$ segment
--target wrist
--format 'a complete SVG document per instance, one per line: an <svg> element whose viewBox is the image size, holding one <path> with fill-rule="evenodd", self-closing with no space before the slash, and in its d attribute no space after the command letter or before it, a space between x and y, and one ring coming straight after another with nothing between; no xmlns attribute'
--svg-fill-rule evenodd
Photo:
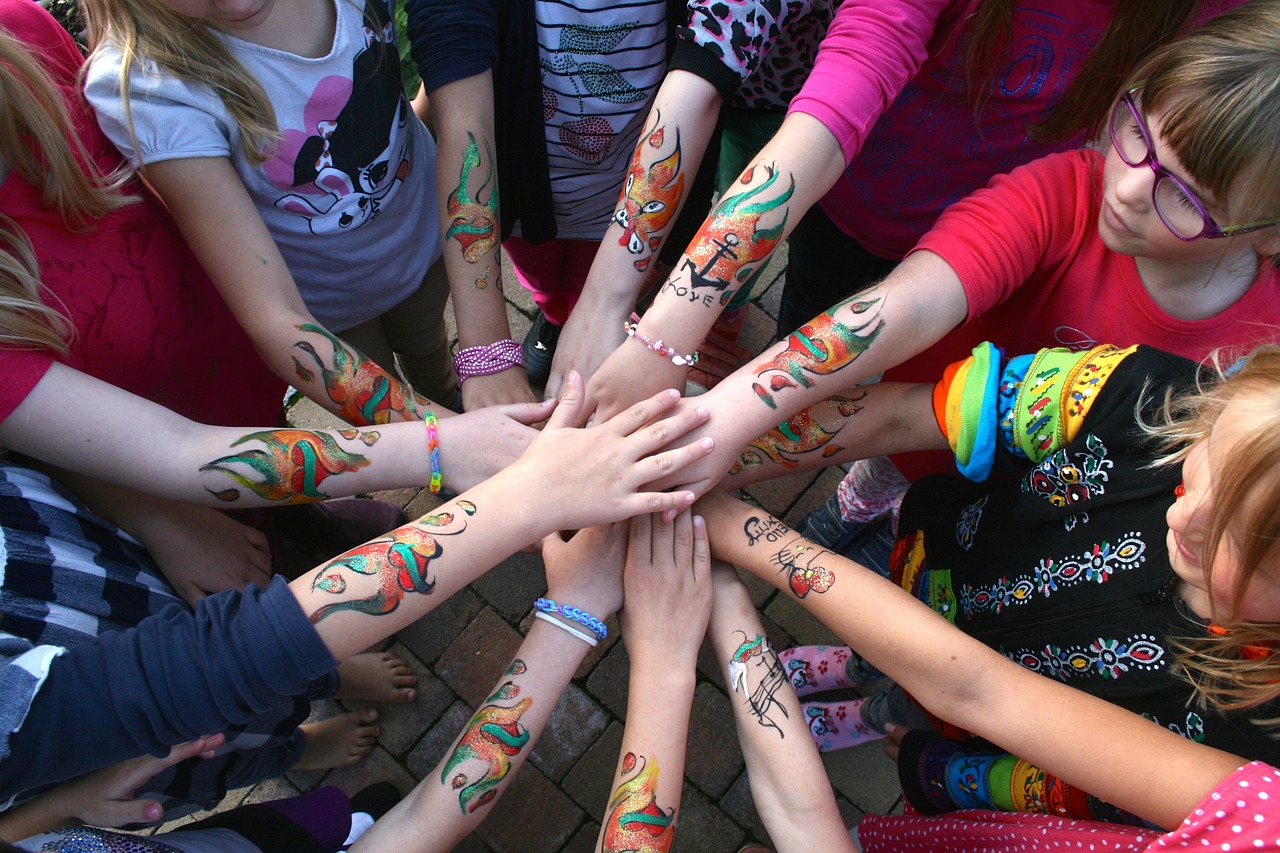
<svg viewBox="0 0 1280 853"><path fill-rule="evenodd" d="M454 365L461 385L471 378L496 374L517 367L524 368L525 364L522 345L509 337L492 343L462 348L454 355Z"/></svg>

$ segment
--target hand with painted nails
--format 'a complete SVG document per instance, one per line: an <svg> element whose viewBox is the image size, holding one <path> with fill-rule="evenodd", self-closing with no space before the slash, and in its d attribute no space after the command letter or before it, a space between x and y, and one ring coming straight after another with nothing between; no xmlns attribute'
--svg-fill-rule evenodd
<svg viewBox="0 0 1280 853"><path fill-rule="evenodd" d="M560 533L553 533L543 540L542 552L547 578L547 598L562 604L581 609L601 620L617 612L623 601L623 567L626 559L628 526L626 522L616 522L576 531L567 542Z"/></svg>
<svg viewBox="0 0 1280 853"><path fill-rule="evenodd" d="M136 791L156 774L187 759L198 756L208 758L224 743L223 734L216 734L173 746L167 756L161 758L145 755L105 767L62 783L0 817L0 838L13 842L73 823L81 823L102 827L117 827L138 823L155 823L163 817L164 810L160 803L151 798L135 799Z"/></svg>
<svg viewBox="0 0 1280 853"><path fill-rule="evenodd" d="M537 510L557 518L561 529L591 526L649 512L664 512L671 516L692 504L694 495L686 490L667 493L644 488L647 484L674 473L711 452L716 444L709 438L672 450L663 449L706 421L707 411L697 407L683 409L673 416L666 416L679 400L677 392L666 391L637 404L589 430L582 430L583 383L575 371L569 375L561 398L547 424L510 470L511 482L537 502Z"/></svg>

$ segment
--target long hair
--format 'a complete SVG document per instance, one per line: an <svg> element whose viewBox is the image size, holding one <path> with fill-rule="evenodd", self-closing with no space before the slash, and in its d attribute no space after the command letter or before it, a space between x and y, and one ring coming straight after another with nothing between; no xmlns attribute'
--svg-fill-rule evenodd
<svg viewBox="0 0 1280 853"><path fill-rule="evenodd" d="M94 220L134 200L120 192L126 173L100 174L76 136L60 89L32 54L31 48L0 27L0 157L14 172L40 191L41 201L48 209L57 210L70 230L83 230ZM24 348L49 348L64 355L73 330L69 321L57 308L45 303L47 292L40 280L39 267L32 247L19 223L0 213L0 345Z"/></svg>
<svg viewBox="0 0 1280 853"><path fill-rule="evenodd" d="M200 22L176 12L158 0L82 0L90 44L95 51L110 42L121 54L119 85L126 124L132 131L129 78L137 62L148 61L182 79L210 86L220 98L240 131L243 150L251 162L264 163L279 135L273 106L261 84L218 37Z"/></svg>
<svg viewBox="0 0 1280 853"><path fill-rule="evenodd" d="M1201 5L1201 0L1116 0L1114 17L1097 46L1089 53L1080 72L1072 81L1048 117L1029 126L1028 130L1033 139L1042 142L1062 142L1085 130L1094 135L1105 121L1116 90L1136 61L1151 48L1169 41L1184 28ZM965 63L968 89L976 120L991 95L998 74L1012 47L1010 39L1015 0L979 0L967 26Z"/></svg>
<svg viewBox="0 0 1280 853"><path fill-rule="evenodd" d="M1208 440L1223 411L1232 403L1248 404L1251 418L1248 433L1236 441L1230 452L1214 458L1212 502L1202 558L1208 588L1212 588L1213 557L1226 540L1236 549L1238 571L1230 602L1213 602L1212 620L1221 626L1221 632L1178 642L1176 670L1213 706L1226 710L1247 710L1280 697L1280 622L1265 623L1235 619L1251 582L1265 571L1264 563L1280 561L1280 379L1280 345L1267 345L1254 350L1225 382L1203 383L1194 394L1165 398L1161 423L1143 427L1160 441L1164 452L1155 464L1180 464L1195 443ZM1271 579L1280 584L1280 572L1272 572ZM1260 721L1269 724L1280 723L1280 718Z"/></svg>
<svg viewBox="0 0 1280 853"><path fill-rule="evenodd" d="M1140 97L1143 111L1161 111L1161 136L1196 182L1224 204L1229 196L1232 222L1244 222L1280 216L1280 159L1273 150L1280 135L1280 0L1256 0L1223 15L1175 43L1155 51L1131 72L1125 88L1144 82Z"/></svg>

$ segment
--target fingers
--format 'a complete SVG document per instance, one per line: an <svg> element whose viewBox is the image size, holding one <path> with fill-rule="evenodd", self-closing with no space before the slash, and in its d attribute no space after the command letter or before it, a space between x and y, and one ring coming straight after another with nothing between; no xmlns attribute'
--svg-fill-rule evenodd
<svg viewBox="0 0 1280 853"><path fill-rule="evenodd" d="M623 435L630 435L639 433L650 433L660 424L653 424L649 430L642 430L643 427L676 405L680 399L680 394L674 389L664 389L650 398L641 401L618 413L597 426L610 428ZM672 433L669 439L684 433L686 429ZM663 445L658 443L654 449ZM670 424L667 429L674 428Z"/></svg>
<svg viewBox="0 0 1280 853"><path fill-rule="evenodd" d="M628 572L636 570L638 567L651 565L652 560L652 539L653 517L647 513L637 515L631 520L629 534L627 560L626 564Z"/></svg>
<svg viewBox="0 0 1280 853"><path fill-rule="evenodd" d="M500 411L509 418L527 426L531 426L548 418L556 404L555 397L549 397L541 402L533 403L524 403L510 404L499 407Z"/></svg>
<svg viewBox="0 0 1280 853"><path fill-rule="evenodd" d="M584 386L580 375L575 371L569 371L565 378L556 407L548 419L547 428L562 427L581 427L585 419L582 414L584 394Z"/></svg>
<svg viewBox="0 0 1280 853"><path fill-rule="evenodd" d="M710 576L711 568L711 557L709 539L705 519L699 515L694 515L690 513L693 539L693 548L692 553L693 563L692 568L695 579L700 581ZM726 569L733 575L733 570L726 565Z"/></svg>
<svg viewBox="0 0 1280 853"><path fill-rule="evenodd" d="M883 742L883 749L886 755L894 762L898 761L901 744L908 731L907 727L888 721L883 728L886 736Z"/></svg>
<svg viewBox="0 0 1280 853"><path fill-rule="evenodd" d="M106 827L118 827L141 823L152 823L160 820L165 812L157 801L149 799L140 800L119 800L102 802L94 812L94 823Z"/></svg>

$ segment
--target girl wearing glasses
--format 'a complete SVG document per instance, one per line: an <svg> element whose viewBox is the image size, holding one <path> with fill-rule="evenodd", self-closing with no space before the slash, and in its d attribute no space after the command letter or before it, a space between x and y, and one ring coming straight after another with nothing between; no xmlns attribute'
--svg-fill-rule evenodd
<svg viewBox="0 0 1280 853"><path fill-rule="evenodd" d="M895 381L931 381L980 342L990 339L1008 352L1033 352L1046 346L1082 350L1106 341L1125 346L1142 342L1196 360L1223 346L1246 349L1275 339L1280 328L1280 284L1271 256L1280 251L1280 162L1273 150L1280 122L1280 1L1256 0L1215 19L1188 37L1148 55L1119 91L1105 145L1046 157L991 180L989 185L952 205L899 266L880 283L818 316L697 400L716 414L717 452L686 473L704 490L730 470L734 486L841 460L839 428L857 405L825 406L807 428L760 437L782 419L880 373ZM917 455L899 466L910 480L931 472L955 471L948 454Z"/></svg>

